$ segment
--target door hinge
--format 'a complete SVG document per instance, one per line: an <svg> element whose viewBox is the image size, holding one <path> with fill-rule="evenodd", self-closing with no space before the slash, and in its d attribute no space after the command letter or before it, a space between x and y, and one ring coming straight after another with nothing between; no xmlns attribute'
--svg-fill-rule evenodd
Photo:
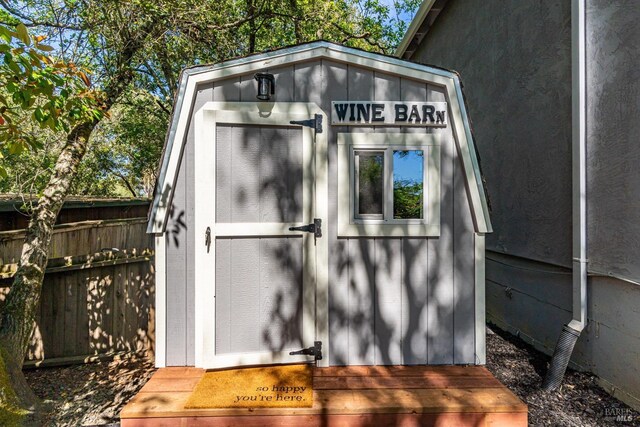
<svg viewBox="0 0 640 427"><path fill-rule="evenodd" d="M322 220L318 218L314 218L314 222L310 224L305 225L296 227L289 227L288 230L291 231L299 231L313 233L316 238L322 237Z"/></svg>
<svg viewBox="0 0 640 427"><path fill-rule="evenodd" d="M314 129L316 133L323 133L323 118L321 114L315 114L314 118L312 119L297 121L290 121L290 124L300 125Z"/></svg>
<svg viewBox="0 0 640 427"><path fill-rule="evenodd" d="M314 341L314 345L308 348L290 352L289 355L304 355L313 356L315 360L322 360L323 356L322 355L322 341Z"/></svg>
<svg viewBox="0 0 640 427"><path fill-rule="evenodd" d="M318 238L322 237L322 220L318 218L314 218L314 222L310 224L305 225L296 227L289 227L288 230L291 231L300 231L304 232L313 233L314 237L314 244Z"/></svg>

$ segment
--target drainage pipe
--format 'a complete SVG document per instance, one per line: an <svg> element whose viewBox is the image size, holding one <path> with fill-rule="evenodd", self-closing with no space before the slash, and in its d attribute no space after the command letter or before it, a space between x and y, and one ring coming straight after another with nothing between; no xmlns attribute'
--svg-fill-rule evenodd
<svg viewBox="0 0 640 427"><path fill-rule="evenodd" d="M586 0L572 0L571 20L572 24L572 167L573 231L573 289L572 318L571 322L564 326L559 337L549 368L543 383L542 388L547 391L556 389L561 383L563 378L576 342L587 322L587 241L586 205L587 199L586 176L586 53L585 6Z"/></svg>

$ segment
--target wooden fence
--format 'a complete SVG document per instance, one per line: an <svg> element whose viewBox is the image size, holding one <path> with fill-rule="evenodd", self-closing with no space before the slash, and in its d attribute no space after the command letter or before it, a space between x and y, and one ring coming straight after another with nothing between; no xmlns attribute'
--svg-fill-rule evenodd
<svg viewBox="0 0 640 427"><path fill-rule="evenodd" d="M91 220L59 225L55 227L34 334L26 358L26 365L41 364L48 365L81 362L88 358L108 356L115 353L153 351L153 304L154 298L153 237L146 234L146 218L129 218L116 220ZM24 237L24 230L0 231L0 305L9 291L19 258Z"/></svg>

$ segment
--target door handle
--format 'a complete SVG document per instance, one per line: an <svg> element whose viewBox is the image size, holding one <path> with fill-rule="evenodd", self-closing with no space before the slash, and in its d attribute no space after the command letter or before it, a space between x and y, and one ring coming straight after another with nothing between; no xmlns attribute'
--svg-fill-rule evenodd
<svg viewBox="0 0 640 427"><path fill-rule="evenodd" d="M209 253L209 251L211 243L211 231L210 227L207 227L205 233L205 245L207 249L207 253Z"/></svg>

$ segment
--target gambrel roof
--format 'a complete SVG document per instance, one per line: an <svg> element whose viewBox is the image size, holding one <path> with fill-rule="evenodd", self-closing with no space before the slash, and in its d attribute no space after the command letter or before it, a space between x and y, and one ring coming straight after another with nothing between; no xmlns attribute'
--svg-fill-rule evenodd
<svg viewBox="0 0 640 427"><path fill-rule="evenodd" d="M318 41L227 61L212 65L198 66L186 69L182 72L171 121L166 141L150 214L147 233L160 233L164 232L177 178L181 155L186 139L194 97L198 85L279 66L326 58L338 62L357 65L361 67L431 83L443 87L446 92L453 131L464 169L468 194L476 232L485 233L492 231L486 199L459 78L455 72L410 62L392 57L368 52L323 41Z"/></svg>

